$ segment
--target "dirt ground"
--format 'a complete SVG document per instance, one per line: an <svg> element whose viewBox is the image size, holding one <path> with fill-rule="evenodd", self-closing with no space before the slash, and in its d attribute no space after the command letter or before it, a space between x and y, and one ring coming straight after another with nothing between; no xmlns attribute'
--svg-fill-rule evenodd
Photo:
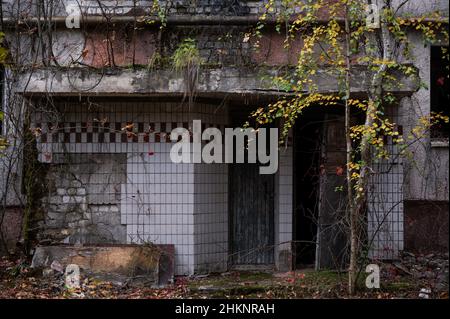
<svg viewBox="0 0 450 319"><path fill-rule="evenodd" d="M91 278L82 278L81 289L68 290L64 285L63 274L58 273L48 276L43 276L42 272L29 268L28 264L21 260L11 261L3 257L0 262L0 298L18 298L22 299L37 298L88 298L150 299L193 298L228 298L232 299L255 298L349 298L346 289L346 274L329 271L323 271L317 272L311 269L298 270L294 272L282 273L248 272L232 272L193 277L177 277L174 284L160 289L144 287L133 287L126 284L111 283ZM406 273L391 265L382 265L381 289L373 289L361 288L353 298L373 298L380 299L403 298L419 298L422 289L427 289L426 293L421 295L422 298L448 298L448 282L443 286L437 286L435 280L431 278L418 278ZM364 286L365 278L361 278L360 286Z"/></svg>

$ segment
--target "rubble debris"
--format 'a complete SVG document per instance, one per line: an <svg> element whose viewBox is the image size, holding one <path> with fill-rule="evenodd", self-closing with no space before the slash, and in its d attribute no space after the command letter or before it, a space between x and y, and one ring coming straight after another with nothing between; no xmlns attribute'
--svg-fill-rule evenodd
<svg viewBox="0 0 450 319"><path fill-rule="evenodd" d="M402 252L399 260L390 264L385 265L387 272L395 275L408 276L420 281L421 280L430 282L433 292L439 293L441 292L448 291L449 283L449 253L443 253L415 254L408 252ZM426 298L426 292L420 292L425 295L420 297ZM428 291L429 288L423 288Z"/></svg>
<svg viewBox="0 0 450 319"><path fill-rule="evenodd" d="M423 288L420 290L419 297L420 298L425 299L429 299L430 297L431 291L432 290Z"/></svg>
<svg viewBox="0 0 450 319"><path fill-rule="evenodd" d="M50 269L55 271L58 272L62 273L64 272L64 268L61 264L61 263L56 260L53 260L50 266Z"/></svg>
<svg viewBox="0 0 450 319"><path fill-rule="evenodd" d="M80 268L78 265L74 264L70 264L66 266L65 275L65 283L67 288L70 289L76 289L80 288Z"/></svg>

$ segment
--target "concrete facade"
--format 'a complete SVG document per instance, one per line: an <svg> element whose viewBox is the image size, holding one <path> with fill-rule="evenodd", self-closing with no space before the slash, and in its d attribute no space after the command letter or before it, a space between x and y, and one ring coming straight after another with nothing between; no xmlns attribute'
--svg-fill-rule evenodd
<svg viewBox="0 0 450 319"><path fill-rule="evenodd" d="M71 1L55 1L55 17L60 17L53 32L53 58L59 65L40 65L31 71L24 71L14 86L14 93L24 96L32 112L30 122L31 130L40 132L36 137L37 160L46 167L47 194L42 198L43 219L39 223L38 239L42 242L73 244L115 244L138 243L173 244L175 248L175 274L182 275L226 270L229 266L230 249L229 164L174 164L168 155L173 144L169 138L171 130L176 127L191 129L192 120L201 120L205 127L215 127L222 131L230 125L233 114L227 103L249 109L284 93L270 79L296 64L295 48L302 42L293 43L290 51L281 49L285 36L268 30L261 39L260 50L254 51L253 42L244 40L264 6L258 1L205 1L193 6L190 1L173 1L167 12L167 27L162 33L159 26L131 20L136 12L144 17L154 1L139 1L136 7L131 1L107 1L104 9L111 10L111 17L119 17L109 35L105 31L105 24L95 0L83 2L83 9L87 19L81 29L65 29L64 5ZM404 248L404 201L423 200L448 202L448 144L435 144L427 137L411 150L414 157L409 161L379 162L374 169L380 172L393 165L394 169L379 175L372 182L369 210L369 234L376 233L371 257L378 259L395 259ZM292 243L294 239L294 155L292 143L288 142L286 147L280 148L279 169L275 177L274 212L274 268L288 270L292 265ZM192 103L179 102L186 96L186 78L171 69L168 61L154 64L155 53L170 56L185 37L194 37L204 62L199 71L195 92L197 99ZM429 91L418 87L417 80L403 78L387 89L404 99L392 116L407 130L415 125L421 115L431 114ZM417 46L413 63L425 81L429 76L429 49L413 31L410 35ZM33 55L23 52L28 45L35 45L33 36L25 33L17 43L10 34L11 49L19 51L20 64L33 64ZM317 73L315 82L323 93L338 91L337 79L324 68ZM362 65L352 76L351 93L362 94L367 91L366 70ZM51 96L51 107L40 107L41 99ZM448 16L448 8L443 1L436 1ZM16 8L13 0L10 7L5 7L6 14ZM36 48L36 54L46 56L49 52ZM8 206L20 205L12 198ZM8 168L2 165L3 177Z"/></svg>
<svg viewBox="0 0 450 319"><path fill-rule="evenodd" d="M79 103L66 103L62 106L64 117L59 123L55 123L43 113L33 113L32 129L39 127L41 133L37 138L38 157L40 162L50 165L48 174L49 194L44 200L46 215L44 232L40 233L41 240L60 241L69 244L137 243L174 244L176 256L176 274L186 274L226 270L228 261L228 164L174 164L170 158L170 151L174 143L169 138L171 130L178 127L192 129L192 120L201 120L203 128L216 127L223 132L228 123L228 108L212 104L196 103L189 110L179 111L180 103L138 102L109 102L101 103L100 112L87 112L79 107ZM292 235L292 150L291 146L281 153L280 171L277 175L277 201L276 242L282 244L280 250L288 250ZM122 129L133 119L134 127L128 136ZM107 124L98 123L95 119L109 119Z"/></svg>

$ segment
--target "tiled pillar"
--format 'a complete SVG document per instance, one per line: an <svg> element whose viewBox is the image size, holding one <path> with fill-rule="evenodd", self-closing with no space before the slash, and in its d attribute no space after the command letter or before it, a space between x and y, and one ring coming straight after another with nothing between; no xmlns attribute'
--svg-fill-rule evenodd
<svg viewBox="0 0 450 319"><path fill-rule="evenodd" d="M390 156L388 159L376 159L372 165L374 173L370 178L368 196L367 200L368 204L368 240L372 245L368 255L375 259L398 259L400 251L404 250L404 231L403 227L404 222L403 209L404 205L403 200L404 177L403 162L402 156L399 155L401 151L400 147L393 142L391 137L388 137L385 146ZM388 108L386 112L394 123L399 123L398 109L394 108Z"/></svg>
<svg viewBox="0 0 450 319"><path fill-rule="evenodd" d="M403 237L404 230L403 227L403 167L401 161L396 161L384 160L379 163L375 163L372 167L376 174L372 176L370 180L368 200L368 232L369 240L372 244L369 254L371 258L378 259L397 259L404 246Z"/></svg>
<svg viewBox="0 0 450 319"><path fill-rule="evenodd" d="M228 245L228 166L225 164L196 164L195 171L194 219L195 267L195 272L204 273L226 270L227 265Z"/></svg>
<svg viewBox="0 0 450 319"><path fill-rule="evenodd" d="M127 184L122 184L122 222L127 225L128 242L136 243L175 244L175 272L179 275L186 275L194 273L194 164L173 164L170 159L170 149L173 144L167 143L154 144L153 155L149 156L132 155L128 157L127 174Z"/></svg>
<svg viewBox="0 0 450 319"><path fill-rule="evenodd" d="M292 239L293 201L293 150L292 146L280 148L279 170L276 179L276 195L275 234L276 241L275 258L277 270L284 271L291 269L292 258L291 243Z"/></svg>
<svg viewBox="0 0 450 319"><path fill-rule="evenodd" d="M205 273L226 270L228 253L228 164L214 163L208 164L201 163L195 164L194 173L194 233L195 273ZM211 107L205 106L199 109L201 115L196 119L201 119L221 128L228 124L228 117L227 110L223 108L219 111ZM203 146L207 143L208 142L203 142Z"/></svg>
<svg viewBox="0 0 450 319"><path fill-rule="evenodd" d="M390 155L388 159L376 159L372 165L373 174L371 175L369 183L369 189L367 197L368 217L368 240L372 245L368 255L375 259L397 259L404 246L403 237L403 194L404 182L403 161L400 147L393 142L392 137L387 137L385 143L386 149ZM401 123L401 118L398 107L392 107L385 110L390 119L394 123Z"/></svg>

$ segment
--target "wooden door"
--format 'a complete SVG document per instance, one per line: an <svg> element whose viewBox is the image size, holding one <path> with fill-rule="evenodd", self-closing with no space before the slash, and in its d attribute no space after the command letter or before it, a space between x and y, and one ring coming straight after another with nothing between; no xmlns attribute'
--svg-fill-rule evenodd
<svg viewBox="0 0 450 319"><path fill-rule="evenodd" d="M230 238L232 257L232 263L235 265L265 265L274 264L274 175L263 175L259 174L259 164L233 164L230 168L230 194L231 234Z"/></svg>

